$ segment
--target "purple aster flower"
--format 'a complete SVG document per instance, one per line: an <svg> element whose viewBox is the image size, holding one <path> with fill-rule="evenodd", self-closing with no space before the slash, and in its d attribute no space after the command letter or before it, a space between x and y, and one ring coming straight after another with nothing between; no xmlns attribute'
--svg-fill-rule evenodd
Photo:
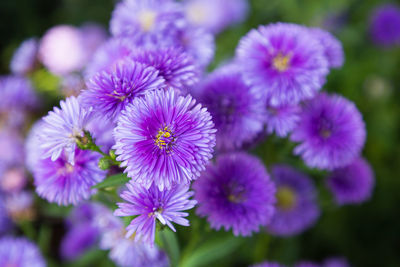
<svg viewBox="0 0 400 267"><path fill-rule="evenodd" d="M117 65L129 58L131 54L135 47L131 40L124 38L112 38L100 46L96 51L89 62L85 70L85 77L90 78L97 73L103 71L112 70L116 69Z"/></svg>
<svg viewBox="0 0 400 267"><path fill-rule="evenodd" d="M195 199L199 202L199 207L196 212L202 216L207 216L212 228L217 230L224 226L226 231L232 228L234 235L250 236L253 232L258 232L260 226L265 226L270 220L274 212L275 196L275 186L271 181L267 172L261 161L255 157L244 153L233 153L220 156L217 158L216 165L209 165L206 170L196 182L192 185L195 191Z"/></svg>
<svg viewBox="0 0 400 267"><path fill-rule="evenodd" d="M267 107L266 116L265 120L268 134L272 134L274 131L278 137L284 137L288 135L297 125L300 119L300 114L301 108L297 105L286 105L276 106L276 107L268 105Z"/></svg>
<svg viewBox="0 0 400 267"><path fill-rule="evenodd" d="M285 267L285 266L276 262L266 262L268 261L260 263L258 264L250 266L252 267Z"/></svg>
<svg viewBox="0 0 400 267"><path fill-rule="evenodd" d="M69 230L63 238L61 244L60 250L61 254L64 259L73 260L78 258L95 245L99 234L98 229L92 226L91 223L81 223L73 227Z"/></svg>
<svg viewBox="0 0 400 267"><path fill-rule="evenodd" d="M23 153L25 156L25 165L27 169L32 173L35 168L35 167L40 160L42 156L42 150L39 148L41 143L39 136L40 133L44 123L42 120L37 120L32 126L26 138L25 143L25 153ZM19 157L21 157L21 154L19 154ZM1 143L0 146L1 148ZM1 154L1 149L0 152Z"/></svg>
<svg viewBox="0 0 400 267"><path fill-rule="evenodd" d="M157 89L164 86L164 79L159 76L159 72L155 69L135 61L127 60L119 65L118 64L116 70L99 72L87 82L88 89L82 92L81 97L82 102L85 106L93 108L96 113L99 113L113 120L117 118L126 107L129 104L138 96L142 96L148 91Z"/></svg>
<svg viewBox="0 0 400 267"><path fill-rule="evenodd" d="M244 20L247 14L248 9L248 5L247 1L243 0L188 0L184 1L185 13L187 20L192 24L202 27L215 34L219 33L227 27L231 25L236 24Z"/></svg>
<svg viewBox="0 0 400 267"><path fill-rule="evenodd" d="M240 148L243 144L251 141L263 130L264 120L264 101L253 92L250 87L245 84L243 80L239 68L232 66L226 66L216 71L205 80L199 90L199 94L198 99L203 105L207 107L211 115L217 129L217 148L220 150L230 150Z"/></svg>
<svg viewBox="0 0 400 267"><path fill-rule="evenodd" d="M38 43L37 39L33 38L24 41L18 48L14 53L10 63L10 69L13 74L23 75L33 70L36 64L37 59Z"/></svg>
<svg viewBox="0 0 400 267"><path fill-rule="evenodd" d="M291 136L291 140L300 143L295 149L294 153L300 155L308 166L323 169L332 169L345 166L353 161L360 153L365 141L366 135L365 126L361 114L352 102L339 95L330 95L323 93L317 96L305 104L302 112L300 121L297 128L295 128Z"/></svg>
<svg viewBox="0 0 400 267"><path fill-rule="evenodd" d="M277 201L275 213L272 218L271 222L268 224L267 229L271 234L279 236L290 236L298 234L309 228L315 223L319 216L320 212L317 203L315 188L310 178L290 166L282 165L277 165L272 168L271 174L277 188L276 195Z"/></svg>
<svg viewBox="0 0 400 267"><path fill-rule="evenodd" d="M400 45L400 9L397 5L389 4L385 4L377 7L373 12L371 21L370 30L372 38L376 44L384 46Z"/></svg>
<svg viewBox="0 0 400 267"><path fill-rule="evenodd" d="M43 158L51 157L51 160L55 161L57 159L64 153L65 153L70 163L74 165L74 157L77 138L83 137L87 126L93 116L91 109L84 109L77 98L72 96L60 102L60 108L56 107L48 113L48 115L42 118L43 122L40 130L39 137L41 143L40 147L43 151Z"/></svg>
<svg viewBox="0 0 400 267"><path fill-rule="evenodd" d="M38 99L36 94L29 80L21 76L10 75L8 76L1 76L0 79L0 126L9 126L12 128L20 127L24 122L26 113L34 109L38 104Z"/></svg>
<svg viewBox="0 0 400 267"><path fill-rule="evenodd" d="M19 133L11 129L3 128L5 129L0 129L0 169L4 170L14 166L19 166L23 165L23 155L24 153L23 140Z"/></svg>
<svg viewBox="0 0 400 267"><path fill-rule="evenodd" d="M156 220L160 221L163 225L166 225L174 231L176 231L172 223L173 222L180 225L189 226L189 221L183 217L190 215L184 211L193 208L197 202L189 199L193 195L193 191L189 191L189 186L185 185L176 185L167 190L162 191L154 184L148 189L136 183L132 182L126 185L128 190L125 191L119 196L129 203L117 203L119 208L113 214L117 216L137 216L129 225L126 229L127 230L126 237L128 238L135 233L135 241L141 240L152 245L155 238Z"/></svg>
<svg viewBox="0 0 400 267"><path fill-rule="evenodd" d="M41 159L33 169L34 182L36 187L36 192L42 197L46 199L50 202L54 202L60 205L78 204L82 200L87 199L96 191L90 188L100 182L105 178L106 172L99 169L97 165L101 155L97 153L89 151L84 151L79 149L75 149L74 156L74 166L69 161L64 152L57 160L53 161L49 158L45 159Z"/></svg>
<svg viewBox="0 0 400 267"><path fill-rule="evenodd" d="M177 31L176 35L173 40L173 42L175 45L180 47L194 58L199 67L203 68L207 67L214 57L215 51L215 43L214 36L203 28L187 25L178 31Z"/></svg>
<svg viewBox="0 0 400 267"><path fill-rule="evenodd" d="M352 163L344 167L339 168L334 170L330 176L327 180L327 186L333 194L336 201L339 205L350 204L355 204L364 202L370 198L374 187L374 176L373 171L367 161L362 158L356 158Z"/></svg>
<svg viewBox="0 0 400 267"><path fill-rule="evenodd" d="M318 28L311 28L310 30L313 35L319 40L323 47L325 56L327 58L328 62L330 68L338 68L342 66L344 62L344 53L342 45L340 41L333 35L329 32Z"/></svg>
<svg viewBox="0 0 400 267"><path fill-rule="evenodd" d="M165 80L165 84L174 88L184 90L198 82L200 77L200 71L191 56L180 49L175 47L169 47L171 48L145 49L140 49L134 52L132 56L133 60L155 68L155 69L159 71L159 76Z"/></svg>
<svg viewBox="0 0 400 267"><path fill-rule="evenodd" d="M48 30L43 37L39 46L39 58L45 67L55 74L60 75L64 75L82 69L88 58L84 44L84 37L79 29L69 25L58 25Z"/></svg>
<svg viewBox="0 0 400 267"><path fill-rule="evenodd" d="M104 28L104 27L98 24L89 22L91 23L86 23L79 29L83 37L84 35L84 40L83 44L85 48L85 52L87 53L87 57L90 59L94 53L97 49L99 47L107 40L108 36L107 37L107 32Z"/></svg>
<svg viewBox="0 0 400 267"><path fill-rule="evenodd" d="M172 1L166 0L149 0L145 1L139 0L124 0L116 5L116 7L112 14L112 17L110 23L110 30L113 36L122 37L129 37L138 45L147 45L152 44L156 45L161 42L179 27L183 22L183 13L179 10L179 6Z"/></svg>
<svg viewBox="0 0 400 267"><path fill-rule="evenodd" d="M118 125L114 131L116 155L120 155L116 159L122 162L121 167L126 167L125 172L135 181L148 188L154 183L162 190L176 184L188 183L197 177L211 158L215 144L215 129L209 113L190 96L179 96L172 90L157 90L148 93L142 98L135 98L132 104L127 106L118 119Z"/></svg>
<svg viewBox="0 0 400 267"><path fill-rule="evenodd" d="M34 267L45 267L46 265L44 258L42 256L40 251L36 245L27 239L23 238L4 237L0 239L0 266Z"/></svg>
<svg viewBox="0 0 400 267"><path fill-rule="evenodd" d="M340 257L332 257L334 258L329 258L323 261L322 267L350 267L350 265L348 261L344 258Z"/></svg>
<svg viewBox="0 0 400 267"><path fill-rule="evenodd" d="M271 105L275 106L289 104L296 104L301 101L307 99L312 98L323 85L328 71L328 61L324 54L324 49L320 42L309 32L307 28L295 24L279 23L261 26L256 30L252 30L241 40L237 49L237 57L243 67L243 74L246 82L254 86L263 93Z"/></svg>

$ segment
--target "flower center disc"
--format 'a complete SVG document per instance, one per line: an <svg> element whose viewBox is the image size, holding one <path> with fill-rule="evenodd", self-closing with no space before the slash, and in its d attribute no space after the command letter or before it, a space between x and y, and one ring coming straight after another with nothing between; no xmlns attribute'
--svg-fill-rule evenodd
<svg viewBox="0 0 400 267"><path fill-rule="evenodd" d="M158 134L156 136L155 143L160 149L165 150L169 153L175 141L175 138L171 131L167 128L169 127L164 127L164 128L159 130Z"/></svg>
<svg viewBox="0 0 400 267"><path fill-rule="evenodd" d="M285 56L280 53L278 55L273 58L272 64L273 68L280 72L286 71L289 68L290 58L288 55Z"/></svg>
<svg viewBox="0 0 400 267"><path fill-rule="evenodd" d="M277 206L282 209L284 210L288 210L292 208L295 204L296 200L296 195L294 191L291 188L287 187L281 187L277 189L276 197L277 199Z"/></svg>
<svg viewBox="0 0 400 267"><path fill-rule="evenodd" d="M152 29L155 23L156 19L156 13L153 11L149 10L145 10L139 14L138 18L143 30L146 32L147 32Z"/></svg>

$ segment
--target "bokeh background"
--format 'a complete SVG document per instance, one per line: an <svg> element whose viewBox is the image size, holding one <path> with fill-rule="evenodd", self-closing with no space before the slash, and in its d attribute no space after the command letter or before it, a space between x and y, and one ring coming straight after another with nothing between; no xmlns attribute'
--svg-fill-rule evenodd
<svg viewBox="0 0 400 267"><path fill-rule="evenodd" d="M300 236L284 239L270 237L262 234L252 238L230 239L223 245L210 242L209 237L216 238L227 234L209 230L203 221L189 229L177 228L182 251L194 237L196 229L201 228L208 232L207 237L202 240L205 250L198 252L200 257L213 257L217 259L206 266L242 266L268 259L288 263L303 259L319 261L329 256L345 256L353 266L400 266L400 98L400 47L383 48L374 44L371 40L369 32L370 16L374 8L384 2L375 0L250 0L251 7L248 18L244 23L228 29L217 37L217 53L210 69L232 56L239 39L247 32L258 25L279 21L290 22L325 28L335 34L344 46L346 60L343 68L332 71L325 86L325 90L341 94L355 102L363 115L367 126L368 136L364 154L373 167L376 177L376 185L372 200L360 205L339 207L332 204L331 197L324 187L323 174L310 172L319 187L320 199L323 210L322 216L315 226ZM9 62L13 52L23 40L29 37L41 37L49 27L59 24L70 24L79 26L88 21L97 22L107 27L115 1L111 0L0 0L0 74L9 74ZM57 243L63 235L62 217L67 213L67 209L60 209L39 201L39 205L54 215L37 219L31 229L45 235L39 244L47 257L51 266L112 266L105 251L91 251L75 262L61 263L57 251ZM253 151L267 163L289 161L301 168L306 168L290 154L290 146L285 140L281 141L270 139ZM56 85L57 81L48 76L38 77L38 84L46 88ZM49 108L58 102L57 95L49 93L44 89L42 93ZM50 229L48 234L40 232L44 225Z"/></svg>

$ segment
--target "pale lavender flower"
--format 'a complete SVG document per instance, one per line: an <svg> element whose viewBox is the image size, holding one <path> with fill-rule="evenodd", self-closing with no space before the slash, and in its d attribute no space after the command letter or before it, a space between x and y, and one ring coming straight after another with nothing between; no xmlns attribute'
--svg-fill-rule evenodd
<svg viewBox="0 0 400 267"><path fill-rule="evenodd" d="M23 238L4 237L0 239L0 266L5 266L28 267L45 267L46 265L45 261L38 247L33 243L27 239Z"/></svg>
<svg viewBox="0 0 400 267"><path fill-rule="evenodd" d="M132 182L126 185L128 190L125 191L119 196L127 202L117 203L119 208L113 214L117 216L136 216L125 230L127 230L126 237L128 238L135 234L135 241L141 240L151 245L154 243L156 226L156 220L172 229L174 232L176 231L172 223L173 222L180 225L189 226L189 221L183 217L190 215L184 211L193 208L197 202L189 199L193 195L193 191L189 191L189 186L185 185L176 185L161 192L155 184L148 189L136 183Z"/></svg>
<svg viewBox="0 0 400 267"><path fill-rule="evenodd" d="M33 70L36 64L37 60L38 44L38 40L34 38L24 40L14 53L10 63L10 69L12 73L20 75L24 75Z"/></svg>
<svg viewBox="0 0 400 267"><path fill-rule="evenodd" d="M70 164L74 164L74 157L77 138L80 138L84 136L84 132L93 115L90 109L85 109L78 100L78 99L72 96L60 102L60 108L56 107L48 113L48 115L42 118L41 130L39 131L40 148L43 152L42 158L51 157L52 162L60 157L64 152L67 157Z"/></svg>
<svg viewBox="0 0 400 267"><path fill-rule="evenodd" d="M126 167L125 172L135 181L148 188L154 183L162 190L176 184L188 183L197 177L211 158L215 144L215 129L209 113L190 96L179 96L171 89L166 91L158 90L147 93L144 97L134 99L132 104L127 106L118 119L118 125L114 131L116 155L118 155L117 160L122 162L121 167Z"/></svg>
<svg viewBox="0 0 400 267"><path fill-rule="evenodd" d="M288 135L297 125L300 120L300 114L301 108L297 105L282 105L280 106L267 106L267 108L265 120L267 131L270 135L275 132L278 137L284 137Z"/></svg>
<svg viewBox="0 0 400 267"><path fill-rule="evenodd" d="M322 45L324 49L324 53L326 58L327 58L329 65L330 68L338 68L342 66L344 62L344 53L342 45L340 41L333 35L329 32L318 28L311 28L310 30L314 37L318 39Z"/></svg>

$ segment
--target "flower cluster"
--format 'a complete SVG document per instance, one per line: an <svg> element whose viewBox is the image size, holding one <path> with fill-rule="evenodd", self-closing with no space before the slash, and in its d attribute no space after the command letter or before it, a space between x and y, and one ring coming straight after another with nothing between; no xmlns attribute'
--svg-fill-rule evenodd
<svg viewBox="0 0 400 267"><path fill-rule="evenodd" d="M281 22L264 25L250 31L239 41L234 58L206 73L215 51L214 36L224 29L243 20L248 10L245 0L191 0L183 1L161 0L121 0L111 14L110 37L99 25L87 24L80 27L61 25L52 28L40 39L27 39L15 52L10 67L13 74L0 79L0 235L19 221L35 218L33 195L25 189L29 183L25 168L30 172L37 195L49 202L62 206L74 205L65 222L65 232L59 250L62 259L75 260L94 247L109 251L109 257L119 266L168 266L171 260L161 248L168 250L166 244L160 245L163 234L176 232L175 225L189 227L196 214L205 218L213 230L232 231L234 236L250 236L256 234L286 237L300 234L314 225L323 211L319 205L318 190L311 175L305 175L306 167L327 171L326 184L338 205L361 203L371 196L374 184L373 171L361 154L367 134L362 116L353 102L338 94L321 92L331 70L340 68L344 63L344 52L340 41L332 34L322 29ZM29 112L40 107L39 97L31 84L30 75L36 72L58 80L62 98L58 106L33 124L23 144L23 136ZM44 262L37 248L25 239L2 237L0 241L0 265L44 266ZM303 170L276 160L288 157L270 157L270 147L275 145L277 138L287 138L278 141L289 145L297 159L305 164ZM299 262L296 266L343 266L333 260L319 265L309 262ZM284 266L277 263L266 262L258 266ZM258 158L261 149L267 157ZM258 149L257 143L268 144ZM188 212L197 205L196 212ZM385 23L377 19L376 25Z"/></svg>

